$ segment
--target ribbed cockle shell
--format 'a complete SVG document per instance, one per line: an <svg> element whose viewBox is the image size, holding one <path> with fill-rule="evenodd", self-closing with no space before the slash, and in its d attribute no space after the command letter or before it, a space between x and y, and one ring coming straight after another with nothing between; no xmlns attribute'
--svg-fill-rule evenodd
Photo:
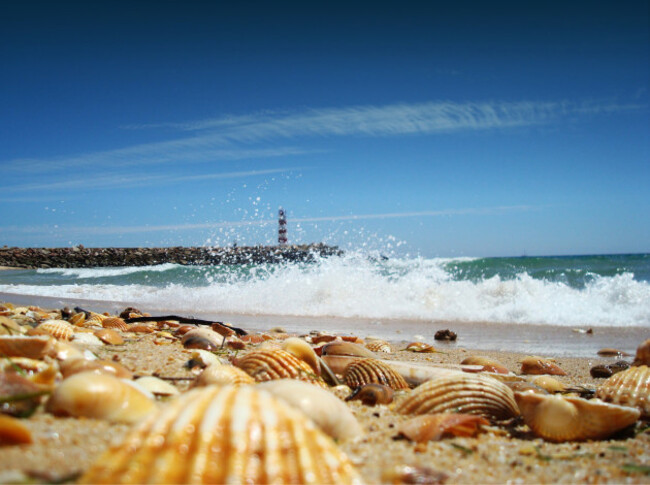
<svg viewBox="0 0 650 485"><path fill-rule="evenodd" d="M437 441L441 439L446 435L458 437L473 437L480 431L480 427L490 425L489 421L480 416L467 414L453 413L441 413L437 414L427 414L410 419L400 424L397 428L398 433L410 440L416 442Z"/></svg>
<svg viewBox="0 0 650 485"><path fill-rule="evenodd" d="M626 406L631 406L639 409L643 417L650 417L650 367L643 365L641 366L636 366L615 374L602 383L596 393L596 397L604 401Z"/></svg>
<svg viewBox="0 0 650 485"><path fill-rule="evenodd" d="M375 339L370 341L365 344L366 348L374 352L392 353L392 349L390 344L384 340L379 339Z"/></svg>
<svg viewBox="0 0 650 485"><path fill-rule="evenodd" d="M46 320L35 328L38 331L43 332L50 335L59 340L70 340L74 333L74 328L71 324L66 321L62 320Z"/></svg>
<svg viewBox="0 0 650 485"><path fill-rule="evenodd" d="M402 376L390 367L390 365L378 360L369 358L361 358L353 361L346 367L343 376L345 383L352 389L371 383L383 384L396 390L403 389L409 389L409 386Z"/></svg>
<svg viewBox="0 0 650 485"><path fill-rule="evenodd" d="M349 460L322 431L299 411L281 402L268 393L259 391L250 386L232 387L209 387L191 390L175 399L134 429L122 443L114 446L101 456L80 479L80 483L167 483L171 484L220 483L360 483L360 479Z"/></svg>
<svg viewBox="0 0 650 485"><path fill-rule="evenodd" d="M250 375L258 382L285 378L302 380L325 387L327 386L323 381L314 371L309 365L292 354L282 349L273 349L269 350L257 350L235 360L233 364L240 368Z"/></svg>
<svg viewBox="0 0 650 485"><path fill-rule="evenodd" d="M241 369L232 365L213 364L206 367L200 375L195 379L195 386L222 385L239 385L254 384L255 380L251 376Z"/></svg>
<svg viewBox="0 0 650 485"><path fill-rule="evenodd" d="M397 412L403 414L432 414L448 412L455 412L485 416L486 418L505 419L513 417L519 414L512 390L502 382L481 374L460 374L437 377L420 385L405 397L396 407Z"/></svg>
<svg viewBox="0 0 650 485"><path fill-rule="evenodd" d="M126 380L104 374L97 374L90 372L83 372L64 379L54 391L47 404L48 411L56 415L68 415L78 417L85 417L105 420L113 422L132 423L139 421L156 409L156 405L152 397Z"/></svg>
<svg viewBox="0 0 650 485"><path fill-rule="evenodd" d="M597 399L587 400L581 398L568 396L535 394L528 393L515 393L515 398L525 422L535 434L546 440L555 442L576 441L591 439L603 439L626 427L635 423L640 415L639 410L635 408L606 403Z"/></svg>
<svg viewBox="0 0 650 485"><path fill-rule="evenodd" d="M119 317L105 317L101 322L102 327L106 328L115 329L123 331L128 331L129 327L123 319Z"/></svg>

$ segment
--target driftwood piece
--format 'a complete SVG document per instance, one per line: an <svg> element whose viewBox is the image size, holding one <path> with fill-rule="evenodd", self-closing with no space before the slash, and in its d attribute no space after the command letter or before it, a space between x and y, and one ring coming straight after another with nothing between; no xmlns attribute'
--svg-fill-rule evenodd
<svg viewBox="0 0 650 485"><path fill-rule="evenodd" d="M235 334L240 335L247 335L248 332L240 328L221 322L191 318L174 315L166 315L164 316L154 316L127 318L123 320L127 323L148 322L177 321L180 323L187 324L204 325L211 326L213 330L226 337ZM75 307L75 312L84 312L88 314L89 312L79 307Z"/></svg>

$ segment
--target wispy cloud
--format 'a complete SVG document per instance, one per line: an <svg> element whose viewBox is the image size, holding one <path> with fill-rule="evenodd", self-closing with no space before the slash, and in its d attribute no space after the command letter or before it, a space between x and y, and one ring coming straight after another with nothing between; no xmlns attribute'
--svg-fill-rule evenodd
<svg viewBox="0 0 650 485"><path fill-rule="evenodd" d="M84 178L68 179L58 182L54 182L11 185L0 188L4 194L10 193L31 192L42 194L46 192L68 191L80 188L87 190L100 189L118 189L142 187L155 185L159 186L179 183L218 179L243 178L255 176L268 175L288 172L294 170L304 170L305 166L296 168L278 168L259 170L241 171L188 175L161 174L155 175L130 174L126 175L104 175L91 178ZM16 202L21 200L4 197L0 201Z"/></svg>
<svg viewBox="0 0 650 485"><path fill-rule="evenodd" d="M546 206L516 205L514 206L496 206L473 208L467 208L406 212L397 212L370 214L326 216L314 217L290 218L290 223L314 223L352 221L379 219L430 217L476 215L490 215L495 216L511 213L524 212L542 209ZM159 232L169 232L199 230L212 230L222 228L227 228L251 226L265 226L277 224L277 219L259 219L244 221L228 221L207 223L133 226L101 226L65 227L66 234L71 235L79 234L87 236L96 235L111 235ZM36 226L22 227L13 226L2 228L3 232L14 233L34 233L50 231L52 227Z"/></svg>
<svg viewBox="0 0 650 485"><path fill-rule="evenodd" d="M169 129L176 133L176 138L76 156L51 159L19 159L2 162L5 170L50 172L85 166L116 168L150 165L203 163L217 161L294 156L313 153L313 149L297 147L263 147L258 145L308 138L324 138L353 136L384 137L514 128L544 124L602 114L642 109L646 106L605 101L591 101L579 103L565 101L555 102L524 101L520 102L437 102L317 109L288 112L262 112L237 116L222 116L217 118L180 123L166 123L131 125L124 127L131 129ZM180 132L192 135L178 137Z"/></svg>

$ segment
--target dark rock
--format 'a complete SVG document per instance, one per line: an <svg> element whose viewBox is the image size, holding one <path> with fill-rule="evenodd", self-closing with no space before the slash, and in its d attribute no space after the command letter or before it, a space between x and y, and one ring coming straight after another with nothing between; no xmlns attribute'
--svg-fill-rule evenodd
<svg viewBox="0 0 650 485"><path fill-rule="evenodd" d="M455 341L457 338L457 334L449 329L444 329L446 330L440 330L435 333L434 339L436 340L451 341Z"/></svg>

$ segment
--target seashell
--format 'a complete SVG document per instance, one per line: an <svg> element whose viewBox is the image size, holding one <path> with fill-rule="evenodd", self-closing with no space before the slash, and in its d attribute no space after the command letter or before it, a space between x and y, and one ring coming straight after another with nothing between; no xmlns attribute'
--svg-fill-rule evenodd
<svg viewBox="0 0 650 485"><path fill-rule="evenodd" d="M250 375L258 382L285 378L302 380L325 387L327 386L320 377L316 375L311 367L306 363L285 350L279 349L273 349L269 350L258 350L250 353L234 361L234 365L240 368Z"/></svg>
<svg viewBox="0 0 650 485"><path fill-rule="evenodd" d="M535 356L531 356L524 358L521 362L522 366L521 371L522 374L531 375L539 375L543 374L556 375L566 375L566 372L554 363L547 359Z"/></svg>
<svg viewBox="0 0 650 485"><path fill-rule="evenodd" d="M43 332L52 336L58 340L69 340L72 338L74 331L74 327L69 323L63 320L47 320L37 326L35 330Z"/></svg>
<svg viewBox="0 0 650 485"><path fill-rule="evenodd" d="M175 336L180 337L184 336L187 332L200 328L195 325L181 325L175 329L174 334Z"/></svg>
<svg viewBox="0 0 650 485"><path fill-rule="evenodd" d="M606 378L610 377L616 373L620 372L629 368L630 364L625 361L620 360L609 364L599 365L595 366L590 369L590 375L595 378Z"/></svg>
<svg viewBox="0 0 650 485"><path fill-rule="evenodd" d="M184 347L188 349L216 350L220 349L224 342L224 337L213 331L206 328L198 328L187 332L183 336L181 341Z"/></svg>
<svg viewBox="0 0 650 485"><path fill-rule="evenodd" d="M211 386L190 391L173 400L131 431L121 443L113 446L100 456L80 479L80 483L330 483L360 483L361 479L349 459L311 420L268 393L259 391L250 386L234 387Z"/></svg>
<svg viewBox="0 0 650 485"><path fill-rule="evenodd" d="M104 329L94 331L94 335L106 344L111 345L120 345L124 344L124 340L121 335L114 330L109 328L102 328Z"/></svg>
<svg viewBox="0 0 650 485"><path fill-rule="evenodd" d="M392 353L392 349L390 344L384 340L377 339L369 342L365 344L366 348L374 352Z"/></svg>
<svg viewBox="0 0 650 485"><path fill-rule="evenodd" d="M318 334L320 335L315 335L311 337L311 340L313 344L327 343L332 342L338 339L339 338L335 335L325 334Z"/></svg>
<svg viewBox="0 0 650 485"><path fill-rule="evenodd" d="M13 371L20 369L19 373L26 374L32 374L40 372L51 366L42 360L40 360L22 357L13 357L11 358L4 358L0 359L0 372Z"/></svg>
<svg viewBox="0 0 650 485"><path fill-rule="evenodd" d="M25 377L15 372L0 372L0 395L3 399L0 408L1 413L17 416L27 416L34 412L41 402L42 395L48 391L38 384Z"/></svg>
<svg viewBox="0 0 650 485"><path fill-rule="evenodd" d="M543 389L549 393L557 393L566 391L568 387L564 384L556 379L547 375L540 375L530 380L530 382L539 387Z"/></svg>
<svg viewBox="0 0 650 485"><path fill-rule="evenodd" d="M139 322L128 325L128 332L149 334L155 332L158 328L156 324L157 323Z"/></svg>
<svg viewBox="0 0 650 485"><path fill-rule="evenodd" d="M650 367L644 365L640 366L632 367L624 371L615 374L602 383L596 392L596 397L604 401L625 406L631 406L639 409L644 418L650 417Z"/></svg>
<svg viewBox="0 0 650 485"><path fill-rule="evenodd" d="M376 383L388 386L395 390L404 389L409 389L409 386L402 376L385 363L376 359L362 358L350 363L345 369L343 376L345 382L351 389L371 383Z"/></svg>
<svg viewBox="0 0 650 485"><path fill-rule="evenodd" d="M131 318L135 318L145 316L141 311L134 307L126 307L119 315L119 317L123 319Z"/></svg>
<svg viewBox="0 0 650 485"><path fill-rule="evenodd" d="M54 347L49 355L61 361L71 359L82 359L93 360L97 358L89 350L82 350L74 344L64 341L55 341Z"/></svg>
<svg viewBox="0 0 650 485"><path fill-rule="evenodd" d="M136 385L156 396L173 396L179 394L179 390L171 384L161 379L154 376L145 376L133 381Z"/></svg>
<svg viewBox="0 0 650 485"><path fill-rule="evenodd" d="M104 374L97 374L93 372L83 372L64 379L54 391L47 403L47 410L56 415L67 415L77 417L84 417L122 423L133 423L138 422L156 409L156 405L152 397L139 388L133 385L130 381Z"/></svg>
<svg viewBox="0 0 650 485"><path fill-rule="evenodd" d="M520 381L516 381L512 382L504 382L513 392L529 392L543 394L549 394L549 392L537 385L530 382Z"/></svg>
<svg viewBox="0 0 650 485"><path fill-rule="evenodd" d="M272 394L277 398L294 408L298 409L315 422L321 430L336 440L353 439L362 436L362 429L349 408L338 398L326 390L301 381L288 379L282 379L260 383L255 387Z"/></svg>
<svg viewBox="0 0 650 485"><path fill-rule="evenodd" d="M68 322L75 326L84 326L84 325L86 321L86 314L83 312L78 312L69 317Z"/></svg>
<svg viewBox="0 0 650 485"><path fill-rule="evenodd" d="M474 365L482 367L481 371L486 372L492 372L504 374L508 374L509 371L503 364L496 360L490 359L486 357L476 355L478 356L470 356L464 359L461 363L463 365Z"/></svg>
<svg viewBox="0 0 650 485"><path fill-rule="evenodd" d="M104 374L109 375L123 379L133 379L133 374L129 370L120 363L111 361L101 360L72 359L64 361L59 364L60 370L64 378L66 378L72 375L84 372L91 372L97 374Z"/></svg>
<svg viewBox="0 0 650 485"><path fill-rule="evenodd" d="M413 418L401 423L397 428L398 435L403 436L412 441L420 443L430 441L437 441L441 439L446 435L450 435L456 437L475 437L480 431L480 427L490 425L489 421L480 416L467 414L453 413L440 413L438 414L427 414Z"/></svg>
<svg viewBox="0 0 650 485"><path fill-rule="evenodd" d="M604 349L600 349L597 353L599 356L606 357L630 356L630 354L613 348L602 348Z"/></svg>
<svg viewBox="0 0 650 485"><path fill-rule="evenodd" d="M408 344L404 350L412 352L423 353L433 353L438 352L434 347L429 344L422 342L413 342Z"/></svg>
<svg viewBox="0 0 650 485"><path fill-rule="evenodd" d="M638 420L640 413L638 409L606 403L597 399L589 400L575 397L556 395L543 395L531 393L515 393L515 398L525 422L534 433L546 440L555 442L576 441L591 439L605 439L616 432L633 424Z"/></svg>
<svg viewBox="0 0 650 485"><path fill-rule="evenodd" d="M345 398L345 401L360 400L365 405L370 406L374 406L378 404L389 404L393 401L394 395L394 390L390 387L385 385L374 383L370 383L356 388L350 395Z"/></svg>
<svg viewBox="0 0 650 485"><path fill-rule="evenodd" d="M39 335L37 336L26 336L2 335L0 338L0 355L7 357L25 357L35 359L41 359L52 351L56 340L50 336Z"/></svg>
<svg viewBox="0 0 650 485"><path fill-rule="evenodd" d="M255 383L255 379L241 369L232 365L224 365L219 364L215 365L210 365L195 379L195 386L199 386L218 385L222 386L229 385L246 385Z"/></svg>
<svg viewBox="0 0 650 485"><path fill-rule="evenodd" d="M446 482L449 477L446 473L424 466L398 465L382 470L381 483L392 484L442 484Z"/></svg>
<svg viewBox="0 0 650 485"><path fill-rule="evenodd" d="M284 341L281 348L290 353L309 365L316 375L320 376L321 372L320 365L320 361L313 349L306 341L295 337L292 337L285 340Z"/></svg>
<svg viewBox="0 0 650 485"><path fill-rule="evenodd" d="M401 414L433 414L453 411L463 413L483 416L487 418L502 419L507 419L518 415L519 413L512 390L502 382L482 374L462 374L437 377L418 386L401 401L397 405L395 411Z"/></svg>
<svg viewBox="0 0 650 485"><path fill-rule="evenodd" d="M91 312L86 318L85 323L84 321L84 326L102 326L102 323L107 317L103 315L96 313Z"/></svg>
<svg viewBox="0 0 650 485"><path fill-rule="evenodd" d="M118 330L125 331L129 330L129 327L124 320L118 317L105 317L101 322L101 326L104 328L116 329Z"/></svg>
<svg viewBox="0 0 650 485"><path fill-rule="evenodd" d="M231 335L233 336L227 336L225 339L225 344L227 348L235 350L242 350L246 348L246 343L235 335Z"/></svg>
<svg viewBox="0 0 650 485"><path fill-rule="evenodd" d="M73 341L77 344L83 345L96 346L102 346L105 344L98 337L91 333L84 333L78 332L74 334Z"/></svg>
<svg viewBox="0 0 650 485"><path fill-rule="evenodd" d="M28 444L32 443L32 435L30 430L24 425L20 419L0 414L0 446Z"/></svg>
<svg viewBox="0 0 650 485"><path fill-rule="evenodd" d="M197 367L204 368L211 365L221 365L222 363L220 359L214 354L208 351L200 349L193 349L191 355L191 359L187 362L185 366L191 369Z"/></svg>
<svg viewBox="0 0 650 485"><path fill-rule="evenodd" d="M20 325L15 321L5 316L0 316L0 335L20 335L25 333L27 329Z"/></svg>
<svg viewBox="0 0 650 485"><path fill-rule="evenodd" d="M650 366L650 339L647 339L638 347L636 352L635 359L632 365L635 366L639 366L643 365Z"/></svg>
<svg viewBox="0 0 650 485"><path fill-rule="evenodd" d="M349 342L339 341L332 341L321 348L321 356L330 355L352 356L370 358L376 358L376 356L373 352L361 345Z"/></svg>

